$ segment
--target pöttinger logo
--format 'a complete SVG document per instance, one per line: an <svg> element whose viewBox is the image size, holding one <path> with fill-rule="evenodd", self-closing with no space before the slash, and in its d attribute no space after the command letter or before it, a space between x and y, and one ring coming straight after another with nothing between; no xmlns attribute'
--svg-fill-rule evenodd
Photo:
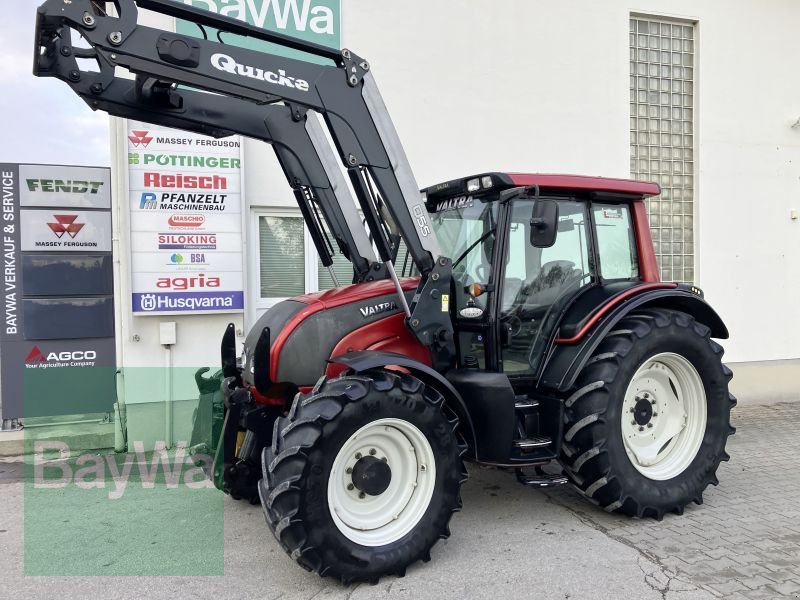
<svg viewBox="0 0 800 600"><path fill-rule="evenodd" d="M149 131L143 130L132 130L128 138L134 147L147 147L152 140L153 140L152 136L149 136Z"/></svg>

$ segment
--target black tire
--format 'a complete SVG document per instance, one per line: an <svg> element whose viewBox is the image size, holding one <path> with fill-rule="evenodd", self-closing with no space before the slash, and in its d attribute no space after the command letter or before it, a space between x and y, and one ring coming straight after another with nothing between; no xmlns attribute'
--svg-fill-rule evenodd
<svg viewBox="0 0 800 600"><path fill-rule="evenodd" d="M462 457L467 448L457 438L458 419L446 413L443 398L439 392L408 375L378 371L321 381L309 395L298 394L287 417L276 420L271 448L265 448L263 455L263 479L258 485L267 524L285 551L306 570L337 578L345 584L355 581L376 582L381 576L392 574L404 575L407 566L419 560L430 561L430 549L439 540L450 536L448 525L452 514L461 509L460 486L467 476ZM398 540L382 546L370 547L354 543L338 529L331 516L328 505L328 479L338 452L352 434L368 423L384 418L404 419L419 429L431 445L435 458L436 475L433 495L423 516L410 532Z"/></svg>
<svg viewBox="0 0 800 600"><path fill-rule="evenodd" d="M580 374L571 394L565 403L565 426L560 462L574 485L593 502L606 510L633 516L661 519L666 512L682 514L685 506L692 502L702 504L704 491L709 484L718 485L716 474L720 462L730 459L725 450L727 438L736 431L730 424L730 411L737 404L727 387L733 373L721 362L723 349L710 338L710 329L685 313L664 309L640 310L622 319L600 344ZM636 469L627 455L622 436L621 413L624 396L629 383L640 366L651 357L662 352L676 353L691 362L702 380L706 395L707 420L705 433L695 458L682 472L667 480L650 479Z"/></svg>

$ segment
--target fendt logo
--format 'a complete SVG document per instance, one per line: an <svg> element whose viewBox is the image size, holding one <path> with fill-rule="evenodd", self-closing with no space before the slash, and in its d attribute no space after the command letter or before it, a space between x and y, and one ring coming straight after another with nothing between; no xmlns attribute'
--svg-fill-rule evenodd
<svg viewBox="0 0 800 600"><path fill-rule="evenodd" d="M37 365L41 363L77 363L96 360L97 354L95 350L51 352L45 355L38 346L34 345L25 359L25 364ZM74 365L78 367L84 365Z"/></svg>
<svg viewBox="0 0 800 600"><path fill-rule="evenodd" d="M50 179L26 179L27 188L31 192L65 193L74 194L98 194L100 187L104 185L104 181L72 180Z"/></svg>
<svg viewBox="0 0 800 600"><path fill-rule="evenodd" d="M147 147L153 139L149 134L149 131L143 130L132 130L128 138L134 147Z"/></svg>
<svg viewBox="0 0 800 600"><path fill-rule="evenodd" d="M55 223L48 222L47 224L59 240L66 232L71 238L75 238L84 226L84 224L75 222L77 219L77 215L65 215L53 215L56 221Z"/></svg>

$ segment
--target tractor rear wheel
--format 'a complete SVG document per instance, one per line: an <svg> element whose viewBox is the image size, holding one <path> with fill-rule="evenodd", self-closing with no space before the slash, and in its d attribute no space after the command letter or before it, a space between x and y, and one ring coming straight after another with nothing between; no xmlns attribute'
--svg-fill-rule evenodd
<svg viewBox="0 0 800 600"><path fill-rule="evenodd" d="M289 415L276 421L272 446L265 449L259 492L267 523L285 551L305 569L348 583L354 581L377 581L382 575L403 574L410 563L430 560L430 550L437 540L450 536L448 525L453 512L461 508L460 485L467 478L462 456L466 447L459 443L456 432L459 420L446 414L441 393L406 374L378 371L321 381L310 394L296 396Z"/></svg>
<svg viewBox="0 0 800 600"><path fill-rule="evenodd" d="M647 516L661 519L666 512L681 514L690 501L701 505L703 492L709 484L718 484L716 473L719 463L730 458L725 451L727 439L735 430L730 424L730 411L737 402L727 389L732 373L721 361L723 350L710 336L710 329L683 312L664 309L640 310L622 319L600 344L578 377L572 393L565 403L565 431L560 460L571 480L588 498L605 509L639 517Z"/></svg>

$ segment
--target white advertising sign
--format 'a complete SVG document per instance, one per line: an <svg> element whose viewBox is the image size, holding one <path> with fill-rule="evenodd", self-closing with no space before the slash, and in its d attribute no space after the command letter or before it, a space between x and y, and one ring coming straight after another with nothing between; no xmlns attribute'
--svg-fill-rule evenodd
<svg viewBox="0 0 800 600"><path fill-rule="evenodd" d="M129 192L132 259L132 306L134 314L181 314L203 312L235 312L244 309L241 212L241 180L240 137L219 140L192 133L155 127L147 124L128 121Z"/></svg>
<svg viewBox="0 0 800 600"><path fill-rule="evenodd" d="M87 252L111 252L111 214L107 211L85 211L60 208L51 210L35 209L24 209L20 211L21 241L21 250L26 251Z"/></svg>
<svg viewBox="0 0 800 600"><path fill-rule="evenodd" d="M106 168L52 165L19 165L20 181L20 207L46 207L95 208L110 209L110 170Z"/></svg>

